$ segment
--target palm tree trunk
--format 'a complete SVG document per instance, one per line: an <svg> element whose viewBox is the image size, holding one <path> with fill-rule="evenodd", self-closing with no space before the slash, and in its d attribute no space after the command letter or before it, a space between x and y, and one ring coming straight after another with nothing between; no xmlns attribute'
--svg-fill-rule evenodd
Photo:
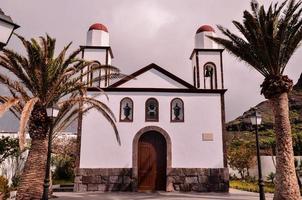
<svg viewBox="0 0 302 200"><path fill-rule="evenodd" d="M47 158L48 142L47 134L49 125L49 120L47 116L46 110L41 104L36 104L31 114L30 118L29 129L28 129L31 139L31 145L27 159L25 164L24 169L21 175L21 180L20 185L17 191L17 200L39 200L42 198L43 190L43 185L45 176L46 162Z"/></svg>
<svg viewBox="0 0 302 200"><path fill-rule="evenodd" d="M295 172L294 159L293 147L292 142L291 127L289 119L288 97L288 93L283 93L276 97L271 98L270 101L273 107L275 122L276 144L276 176L275 178L276 182L275 189L274 200L300 200L300 194L297 180Z"/></svg>
<svg viewBox="0 0 302 200"><path fill-rule="evenodd" d="M17 200L40 200L42 196L43 192L43 185L45 176L45 172L47 153L47 139L45 136L45 139L32 139L31 143L31 147L29 151L28 157L26 162L24 168L21 178L20 187L18 188L17 195Z"/></svg>

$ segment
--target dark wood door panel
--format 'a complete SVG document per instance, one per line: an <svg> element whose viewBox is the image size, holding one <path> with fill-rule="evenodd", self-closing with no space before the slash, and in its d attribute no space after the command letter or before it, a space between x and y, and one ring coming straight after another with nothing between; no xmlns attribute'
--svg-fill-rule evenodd
<svg viewBox="0 0 302 200"><path fill-rule="evenodd" d="M166 142L163 136L156 132L147 132L141 136L138 146L138 189L142 191L151 190L165 190L166 184Z"/></svg>
<svg viewBox="0 0 302 200"><path fill-rule="evenodd" d="M143 143L139 145L139 170L139 178L140 188L146 190L153 190L152 185L153 187L155 179L155 175L154 162L155 162L154 153L151 145L147 143Z"/></svg>

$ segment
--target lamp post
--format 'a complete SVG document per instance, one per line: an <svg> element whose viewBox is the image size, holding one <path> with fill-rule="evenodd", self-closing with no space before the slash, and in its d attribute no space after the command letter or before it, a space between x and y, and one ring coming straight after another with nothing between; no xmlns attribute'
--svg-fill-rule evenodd
<svg viewBox="0 0 302 200"><path fill-rule="evenodd" d="M49 185L50 179L50 167L51 157L52 145L52 141L53 123L53 119L57 117L59 112L59 110L57 107L53 106L48 108L47 109L47 115L50 120L50 123L48 135L48 143L47 158L45 176L44 183L43 187L44 187L42 200L48 200L49 189L50 183Z"/></svg>
<svg viewBox="0 0 302 200"><path fill-rule="evenodd" d="M258 128L258 124L260 125L262 120L261 116L257 111L255 107L253 110L254 112L252 116L250 118L252 125L255 125L256 139L257 158L258 170L258 176L259 194L260 200L265 200L264 184L262 176L261 163L260 154L259 141Z"/></svg>
<svg viewBox="0 0 302 200"><path fill-rule="evenodd" d="M3 11L0 8L0 50L3 49L4 46L6 46L12 35L15 29L19 28L19 25L15 24L9 16L5 15Z"/></svg>

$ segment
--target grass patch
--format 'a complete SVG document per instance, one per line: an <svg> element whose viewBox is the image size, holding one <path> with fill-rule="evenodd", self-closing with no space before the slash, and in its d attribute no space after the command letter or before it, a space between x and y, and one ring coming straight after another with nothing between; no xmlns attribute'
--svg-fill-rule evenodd
<svg viewBox="0 0 302 200"><path fill-rule="evenodd" d="M231 180L230 183L230 187L236 189L242 190L244 191L255 192L259 192L258 182L250 182L239 180ZM274 185L271 183L265 183L265 185L264 189L266 193L274 193Z"/></svg>

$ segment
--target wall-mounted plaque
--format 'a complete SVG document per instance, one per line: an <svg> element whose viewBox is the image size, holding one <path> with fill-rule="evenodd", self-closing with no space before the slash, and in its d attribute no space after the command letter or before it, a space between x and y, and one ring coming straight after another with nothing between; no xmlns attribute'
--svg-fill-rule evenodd
<svg viewBox="0 0 302 200"><path fill-rule="evenodd" d="M213 141L214 140L213 133L202 133L202 140L205 141Z"/></svg>

